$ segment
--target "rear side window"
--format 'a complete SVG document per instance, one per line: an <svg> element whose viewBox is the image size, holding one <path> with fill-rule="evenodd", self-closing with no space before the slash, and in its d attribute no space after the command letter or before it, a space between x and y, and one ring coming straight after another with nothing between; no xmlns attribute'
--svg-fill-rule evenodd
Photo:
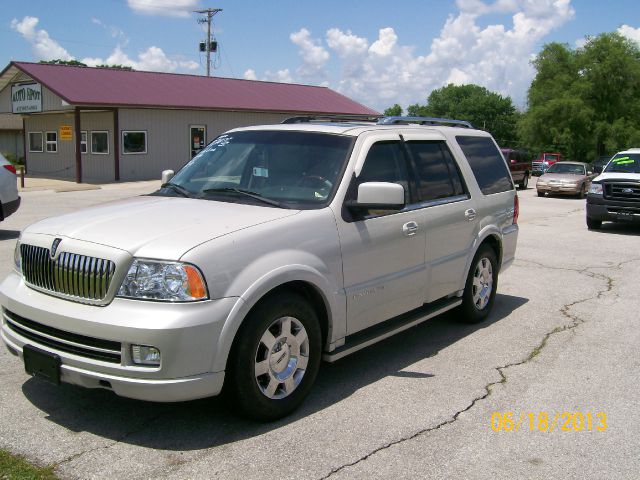
<svg viewBox="0 0 640 480"><path fill-rule="evenodd" d="M418 188L421 201L426 201L462 195L464 191L459 173L452 157L444 142L434 141L408 141L407 145L415 161L418 178Z"/></svg>
<svg viewBox="0 0 640 480"><path fill-rule="evenodd" d="M475 176L482 193L486 195L508 191L513 189L513 185L510 174L505 163L498 150L491 138L487 137L457 136L456 139L464 153Z"/></svg>

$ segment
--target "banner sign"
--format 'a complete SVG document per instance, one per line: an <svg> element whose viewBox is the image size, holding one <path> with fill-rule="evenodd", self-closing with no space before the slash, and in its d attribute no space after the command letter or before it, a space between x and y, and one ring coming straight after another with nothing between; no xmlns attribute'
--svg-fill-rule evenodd
<svg viewBox="0 0 640 480"><path fill-rule="evenodd" d="M72 126L64 125L60 125L59 128L59 136L60 140L72 140L73 138L73 133Z"/></svg>
<svg viewBox="0 0 640 480"><path fill-rule="evenodd" d="M12 113L21 113L42 112L42 98L41 85L36 83L31 84L16 84L12 85L12 90L11 94L12 102Z"/></svg>

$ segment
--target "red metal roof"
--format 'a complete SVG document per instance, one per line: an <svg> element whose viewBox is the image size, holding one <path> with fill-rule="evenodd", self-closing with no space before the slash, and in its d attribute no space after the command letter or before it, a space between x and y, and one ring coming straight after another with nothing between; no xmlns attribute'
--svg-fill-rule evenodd
<svg viewBox="0 0 640 480"><path fill-rule="evenodd" d="M126 106L263 111L313 113L328 113L377 115L377 112L326 87L188 75L101 68L81 67L23 62L12 62L2 73L14 66L45 86L70 104L93 106Z"/></svg>

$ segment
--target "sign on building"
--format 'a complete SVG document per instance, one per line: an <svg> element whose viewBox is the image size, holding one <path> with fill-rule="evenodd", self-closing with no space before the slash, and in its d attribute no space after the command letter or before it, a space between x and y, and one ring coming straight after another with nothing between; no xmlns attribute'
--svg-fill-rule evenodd
<svg viewBox="0 0 640 480"><path fill-rule="evenodd" d="M72 140L73 138L73 133L72 126L68 125L60 125L59 128L59 134L60 140Z"/></svg>
<svg viewBox="0 0 640 480"><path fill-rule="evenodd" d="M42 112L42 98L41 85L37 83L33 83L29 84L16 84L12 85L12 113L21 113Z"/></svg>

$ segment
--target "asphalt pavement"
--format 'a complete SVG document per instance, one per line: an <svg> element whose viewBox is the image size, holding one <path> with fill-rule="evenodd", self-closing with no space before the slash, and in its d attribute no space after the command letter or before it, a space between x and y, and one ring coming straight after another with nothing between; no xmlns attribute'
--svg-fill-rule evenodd
<svg viewBox="0 0 640 480"><path fill-rule="evenodd" d="M640 473L640 416L637 411L640 380L640 331L637 327L640 275L639 227L604 224L601 231L587 231L584 218L585 201L571 198L538 198L532 187L519 193L521 200L520 233L515 264L501 275L494 313L481 325L461 325L452 314L441 316L342 360L322 366L316 386L301 409L288 418L267 425L236 418L219 398L175 404L157 404L120 398L107 391L67 386L56 387L25 374L21 360L0 349L0 446L39 464L54 465L62 478L190 478L280 478L311 479L334 478L493 478L633 479ZM107 185L97 190L58 192L51 190L23 191L21 210L0 224L0 279L10 271L15 241L21 229L36 220L102 202L146 193L157 187L158 182Z"/></svg>

